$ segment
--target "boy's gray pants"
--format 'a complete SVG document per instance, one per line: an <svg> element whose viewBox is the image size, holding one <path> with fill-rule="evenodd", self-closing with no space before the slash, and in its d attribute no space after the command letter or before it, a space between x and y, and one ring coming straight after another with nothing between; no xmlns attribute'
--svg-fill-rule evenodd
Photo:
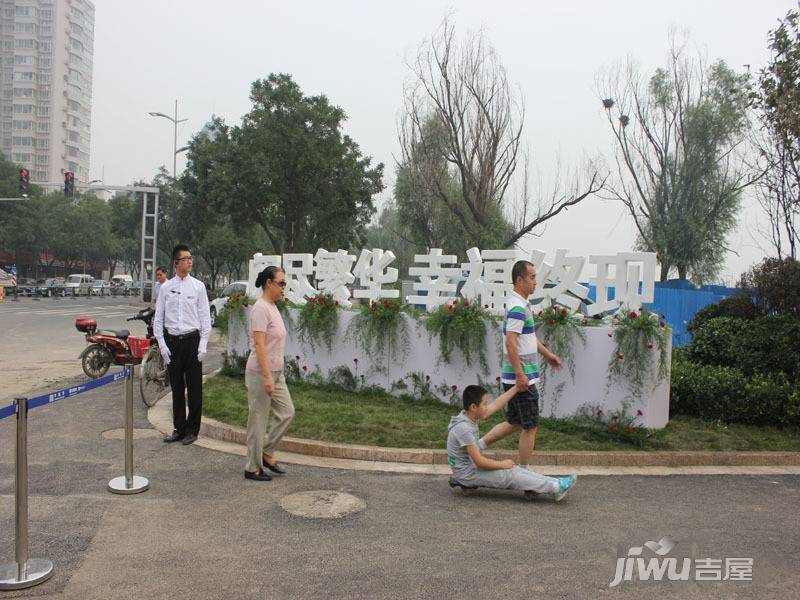
<svg viewBox="0 0 800 600"><path fill-rule="evenodd" d="M551 494L557 492L560 488L559 479L543 475L531 470L515 465L512 469L484 470L478 469L473 477L466 481L459 480L465 485L504 489L512 489L530 491L545 494Z"/></svg>

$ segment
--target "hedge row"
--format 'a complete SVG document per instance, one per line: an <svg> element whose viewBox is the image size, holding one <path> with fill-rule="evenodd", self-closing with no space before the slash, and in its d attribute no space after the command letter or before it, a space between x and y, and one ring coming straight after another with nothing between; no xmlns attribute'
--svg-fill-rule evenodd
<svg viewBox="0 0 800 600"><path fill-rule="evenodd" d="M742 371L745 375L783 373L790 380L800 380L800 319L790 316L767 316L752 321L726 317L716 317L705 321L696 329L689 347L689 358L692 362L709 365L733 367Z"/></svg>
<svg viewBox="0 0 800 600"><path fill-rule="evenodd" d="M730 423L800 427L800 387L781 373L748 375L739 369L725 366L697 364L683 360L677 353L672 365L670 411L674 414L681 414Z"/></svg>

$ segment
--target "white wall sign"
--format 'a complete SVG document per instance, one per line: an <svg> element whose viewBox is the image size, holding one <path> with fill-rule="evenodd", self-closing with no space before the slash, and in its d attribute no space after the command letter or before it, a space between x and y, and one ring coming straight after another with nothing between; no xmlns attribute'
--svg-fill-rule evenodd
<svg viewBox="0 0 800 600"><path fill-rule="evenodd" d="M455 298L458 282L464 282L460 292L462 297L478 302L495 314L503 314L506 300L512 291L511 271L515 262L522 259L531 261L537 269L537 289L530 298L530 302L543 308L557 304L576 311L584 301L590 316L625 308L635 310L654 300L656 253L638 252L624 252L613 255L590 255L587 262L595 269L588 282L596 287L596 302L588 301L589 289L579 283L586 261L585 257L569 256L566 249L557 249L552 265L545 261L546 253L535 249L529 256L516 249L494 250L469 249L466 253L467 261L458 265L458 256L443 255L441 249L435 248L428 253L415 255L414 260L420 265L409 268L408 276L414 280L413 289L419 293L406 297L407 302L424 306L429 311ZM307 298L321 293L329 293L344 306L350 306L350 297L374 301L384 298L399 298L399 290L384 287L398 282L398 270L390 265L395 259L393 252L380 249L363 249L357 258L342 249L332 253L320 247L315 255L299 253L276 255L255 254L249 262L249 294L255 293L255 280L258 273L268 265L284 266L287 278L287 298L297 304L304 304ZM609 288L615 288L615 298L609 299Z"/></svg>

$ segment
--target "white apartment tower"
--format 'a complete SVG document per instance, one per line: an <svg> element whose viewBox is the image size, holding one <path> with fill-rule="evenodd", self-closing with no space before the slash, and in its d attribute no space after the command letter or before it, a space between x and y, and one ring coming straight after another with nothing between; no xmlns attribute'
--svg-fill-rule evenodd
<svg viewBox="0 0 800 600"><path fill-rule="evenodd" d="M2 73L0 80L0 149L7 159L29 168L31 182L61 182L65 171L75 172L75 180L86 183L89 178L89 165L94 29L94 4L86 0L0 0L0 66Z"/></svg>

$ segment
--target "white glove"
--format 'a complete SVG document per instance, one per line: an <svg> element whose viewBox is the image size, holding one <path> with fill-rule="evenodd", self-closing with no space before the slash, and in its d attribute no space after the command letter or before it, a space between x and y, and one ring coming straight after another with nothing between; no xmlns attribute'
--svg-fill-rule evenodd
<svg viewBox="0 0 800 600"><path fill-rule="evenodd" d="M158 346L163 360L164 365L166 366L170 364L171 354L169 350L166 346L166 344Z"/></svg>
<svg viewBox="0 0 800 600"><path fill-rule="evenodd" d="M208 352L202 351L198 351L197 358L198 362L200 362L202 363L207 353Z"/></svg>

